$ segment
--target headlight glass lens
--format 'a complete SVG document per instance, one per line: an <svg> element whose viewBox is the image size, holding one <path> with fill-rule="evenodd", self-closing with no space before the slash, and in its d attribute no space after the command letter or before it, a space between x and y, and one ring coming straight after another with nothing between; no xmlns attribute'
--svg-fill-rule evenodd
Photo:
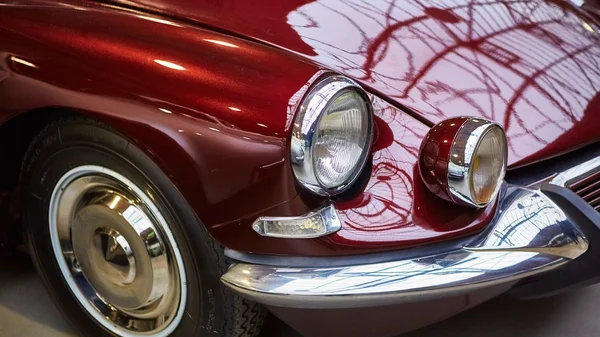
<svg viewBox="0 0 600 337"><path fill-rule="evenodd" d="M327 189L336 189L350 182L361 169L367 155L370 137L369 112L366 101L354 90L348 89L342 91L330 102L317 127L313 140L313 166L316 177L320 185Z"/></svg>
<svg viewBox="0 0 600 337"><path fill-rule="evenodd" d="M473 198L480 204L487 204L494 198L503 179L505 174L506 160L504 155L506 146L504 132L498 127L493 127L483 136L472 158L471 165L471 190Z"/></svg>

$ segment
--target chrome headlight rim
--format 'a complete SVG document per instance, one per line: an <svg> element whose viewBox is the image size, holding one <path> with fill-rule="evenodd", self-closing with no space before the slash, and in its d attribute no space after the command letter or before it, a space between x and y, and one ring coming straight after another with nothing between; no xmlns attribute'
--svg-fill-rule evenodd
<svg viewBox="0 0 600 337"><path fill-rule="evenodd" d="M290 150L292 168L296 179L302 187L318 195L328 197L338 195L348 190L358 180L368 161L373 139L373 109L368 95L360 85L351 79L340 75L329 75L316 82L302 101L293 122ZM313 152L316 133L323 117L332 103L340 96L349 91L356 92L364 102L368 127L366 144L359 161L354 168L353 172L345 182L335 188L328 188L322 185L317 176Z"/></svg>
<svg viewBox="0 0 600 337"><path fill-rule="evenodd" d="M480 208L484 207L494 200L498 193L503 183L507 167L508 148L506 136L503 127L496 123L482 118L473 118L471 117L466 119L457 132L454 138L450 151L448 163L448 191L452 201L459 205ZM499 130L502 135L501 139L503 145L502 152L498 154L502 156L504 164L501 173L495 179L495 185L493 193L493 197L486 201L482 201L477 199L472 181L474 170L472 166L474 158L478 152L481 144L484 139L492 130Z"/></svg>

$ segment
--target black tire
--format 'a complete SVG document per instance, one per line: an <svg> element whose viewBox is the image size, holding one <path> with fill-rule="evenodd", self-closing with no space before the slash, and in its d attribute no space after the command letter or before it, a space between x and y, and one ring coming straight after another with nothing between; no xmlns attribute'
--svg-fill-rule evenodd
<svg viewBox="0 0 600 337"><path fill-rule="evenodd" d="M43 130L33 141L24 160L21 181L23 190L23 219L27 241L35 264L56 306L79 334L87 336L113 336L82 307L65 281L52 250L48 218L49 202L54 187L60 178L72 168L84 165L97 165L106 167L126 177L138 186L149 189L157 196L156 204L167 221L179 247L186 272L188 293L184 316L171 336L201 336L254 337L258 334L266 313L262 307L239 297L228 290L219 279L230 263L223 253L222 247L212 239L184 198L157 165L136 146L104 124L81 117L69 117L54 122Z"/></svg>

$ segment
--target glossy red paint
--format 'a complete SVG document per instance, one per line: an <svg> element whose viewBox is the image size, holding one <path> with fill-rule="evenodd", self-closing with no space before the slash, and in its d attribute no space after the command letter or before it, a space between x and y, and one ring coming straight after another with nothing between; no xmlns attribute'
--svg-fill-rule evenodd
<svg viewBox="0 0 600 337"><path fill-rule="evenodd" d="M418 163L420 177L431 192L439 197L448 201L452 201L448 188L448 168L450 152L454 139L458 131L467 119L466 117L456 117L447 120L432 127L424 138L420 150L419 165Z"/></svg>
<svg viewBox="0 0 600 337"><path fill-rule="evenodd" d="M291 57L287 53L265 46L165 19L94 4L73 4L38 1L25 1L2 5L0 12L0 73L11 73L0 85L0 124L21 113L47 107L63 107L98 118L117 129L150 155L172 180L208 227L234 222L291 200L298 194L287 161L286 129L293 112L293 108L314 76L320 74L319 68Z"/></svg>
<svg viewBox="0 0 600 337"><path fill-rule="evenodd" d="M319 240L257 238L251 227L242 221L237 223L236 234L232 236L232 228L228 226L214 228L211 233L221 242L227 246L246 252L266 252L280 254L319 256L354 254L390 250L400 247L414 246L469 235L482 229L494 215L495 203L481 209L464 208L443 200L432 194L418 177L417 162L420 144L428 129L425 125L382 100L377 98L373 100L376 125L387 126L377 130L377 139L374 145L372 172L364 191L352 200L335 204L344 227L339 231ZM305 200L299 197L290 203L283 204L262 214L272 216L294 213L292 206L304 207Z"/></svg>
<svg viewBox="0 0 600 337"><path fill-rule="evenodd" d="M353 78L375 91L383 94L397 105L407 107L416 115L435 124L449 117L468 115L494 120L504 127L508 136L509 164L515 167L554 156L598 140L600 136L595 126L600 122L600 107L589 104L600 86L598 28L592 20L572 8L568 1L529 0L525 1L492 1L470 0L458 3L427 0L391 1L353 0L304 0L272 2L268 0L250 1L237 0L211 1L181 0L122 0L171 15L183 17L271 43L294 52Z"/></svg>
<svg viewBox="0 0 600 337"><path fill-rule="evenodd" d="M327 238L338 247L351 248L359 244L363 247L369 247L373 250L385 250L403 242L404 246L425 244L429 242L467 235L482 229L494 215L495 206L491 205L479 210L461 207L439 198L431 193L419 177L417 163L421 142L429 129L414 118L403 113L398 109L379 99L375 99L373 103L376 120L384 121L388 128L378 130L379 136L374 146L372 174L365 190L352 201L336 203L336 207L344 224L343 229ZM389 138L394 140L389 144Z"/></svg>
<svg viewBox="0 0 600 337"><path fill-rule="evenodd" d="M308 197L295 183L288 162L287 137L295 108L309 86L323 74L324 68L296 54L192 25L181 20L89 2L55 2L38 0L4 3L0 12L0 78L9 74L0 84L0 123L5 123L21 113L46 113L49 106L70 109L102 120L124 134L153 158L172 180L216 239L226 247L243 252L313 256L353 254L395 249L467 235L481 229L493 214L493 207L477 210L461 208L438 198L428 192L415 171L420 143L429 129L422 122L380 98L373 99L378 136L373 148L371 176L363 192L353 200L336 204L345 228L327 238L306 240L286 240L261 237L251 229L251 223L260 215L286 216L304 214L326 200ZM288 41L297 25L287 30L275 25L273 31L283 33L282 41Z"/></svg>

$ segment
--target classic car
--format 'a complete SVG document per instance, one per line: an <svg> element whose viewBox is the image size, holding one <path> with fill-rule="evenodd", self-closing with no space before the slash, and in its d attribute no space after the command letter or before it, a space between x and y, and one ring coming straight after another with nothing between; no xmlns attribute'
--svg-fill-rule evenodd
<svg viewBox="0 0 600 337"><path fill-rule="evenodd" d="M2 232L6 245L23 237L47 290L75 331L85 336L257 336L268 311L307 336L390 336L444 319L504 293L523 299L547 296L598 281L600 205L600 42L595 17L568 1L516 0L404 0L191 1L187 0L1 0L0 7L0 176Z"/></svg>

